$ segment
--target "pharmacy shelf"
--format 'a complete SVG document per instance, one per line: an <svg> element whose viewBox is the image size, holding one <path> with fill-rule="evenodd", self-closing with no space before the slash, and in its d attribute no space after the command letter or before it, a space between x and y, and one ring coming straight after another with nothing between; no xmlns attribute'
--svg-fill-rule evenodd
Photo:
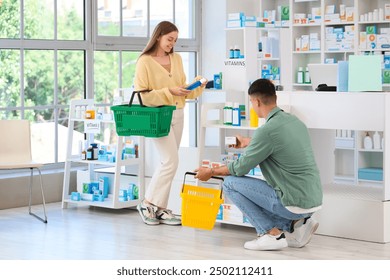
<svg viewBox="0 0 390 280"><path fill-rule="evenodd" d="M76 107L79 106L94 106L94 100L90 99L85 99L83 100L71 100L70 108L69 110L70 114L68 130L68 140L65 165L63 187L62 208L67 208L70 203L77 206L94 206L106 208L118 209L132 207L136 206L144 196L144 184L145 180L144 175L144 137L138 135L138 158L122 159L122 150L125 144L125 136L118 136L116 146L115 162L109 162L97 160L82 160L80 155L76 155L72 154L72 146L75 123L80 122L91 121L75 117ZM71 182L70 178L72 165L73 163L85 165L87 167L88 177L93 178L95 174L104 170L112 169L109 171L113 176L113 184L108 187L110 188L108 197L103 201L84 201L86 200L76 201L71 199L71 193L75 188L75 186L71 186ZM121 185L121 180L123 176L123 168L131 165L138 165L137 184L139 188L139 199L135 200L123 201L119 200L119 189L125 187ZM115 123L111 120L93 120L102 123ZM93 133L87 133L87 139L93 139Z"/></svg>

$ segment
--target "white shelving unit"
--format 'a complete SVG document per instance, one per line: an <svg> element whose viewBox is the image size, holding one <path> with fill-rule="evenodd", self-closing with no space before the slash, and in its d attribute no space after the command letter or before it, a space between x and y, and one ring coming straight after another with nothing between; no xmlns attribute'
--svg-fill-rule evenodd
<svg viewBox="0 0 390 280"><path fill-rule="evenodd" d="M72 146L75 124L77 122L85 122L85 119L76 119L74 114L76 106L93 106L94 102L91 98L84 100L72 100L70 107L70 114L68 132L68 140L65 167L64 175L62 207L67 208L69 204L96 206L100 207L117 209L124 208L133 207L137 205L144 195L144 137L138 137L138 158L134 158L122 160L122 149L125 143L125 137L119 135L116 145L116 162L112 163L104 161L94 160L81 160L79 154L72 154ZM88 172L88 176L91 181L94 180L95 174L110 174L113 178L112 183L109 187L109 196L103 201L87 201L83 200L77 201L71 199L70 173L72 168L72 164L86 165ZM119 190L122 188L127 188L128 180L128 175L125 167L130 165L138 165L138 172L136 182L139 189L139 199L135 200L119 201ZM99 120L100 123L114 123L114 121L109 121ZM87 134L89 140L93 139L93 135Z"/></svg>

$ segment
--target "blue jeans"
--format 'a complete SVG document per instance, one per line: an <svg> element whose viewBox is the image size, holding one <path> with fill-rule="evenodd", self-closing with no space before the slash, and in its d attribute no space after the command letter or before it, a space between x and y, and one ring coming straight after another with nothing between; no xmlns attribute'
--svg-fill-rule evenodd
<svg viewBox="0 0 390 280"><path fill-rule="evenodd" d="M277 195L274 189L266 181L250 177L242 176L244 177L228 176L224 179L223 186L223 191L228 198L235 204L248 219L259 235L267 232L273 228L277 228L283 231L291 232L293 221L308 217L313 213L297 214L293 213L286 209Z"/></svg>

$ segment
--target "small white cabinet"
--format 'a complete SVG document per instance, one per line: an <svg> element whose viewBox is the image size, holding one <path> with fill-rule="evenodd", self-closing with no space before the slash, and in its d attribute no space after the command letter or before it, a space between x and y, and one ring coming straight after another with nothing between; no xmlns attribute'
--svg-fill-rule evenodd
<svg viewBox="0 0 390 280"><path fill-rule="evenodd" d="M81 160L79 152L72 152L75 129L75 124L84 123L89 120L76 118L76 106L93 106L94 102L91 98L84 100L72 100L70 107L70 115L68 129L68 140L65 165L63 188L62 208L67 208L68 204L85 205L116 209L132 207L137 205L144 195L144 137L138 136L138 158L122 159L122 151L126 137L122 136L117 136L115 162L111 162L96 160ZM71 190L70 181L70 174L72 169L72 165L77 166L86 165L89 179L92 180L100 173L109 174L112 179L110 184L108 197L101 201L95 201L83 200L77 201L71 199ZM129 177L126 173L126 166L138 165L138 174L132 177L139 189L139 199L123 201L119 200L119 194L121 189L127 189ZM107 123L115 124L113 120L94 120L100 124ZM87 133L87 142L92 143L94 134Z"/></svg>

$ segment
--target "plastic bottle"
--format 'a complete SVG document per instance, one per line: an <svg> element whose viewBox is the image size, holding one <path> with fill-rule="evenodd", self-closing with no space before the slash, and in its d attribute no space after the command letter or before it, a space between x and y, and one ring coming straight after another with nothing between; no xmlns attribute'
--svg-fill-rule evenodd
<svg viewBox="0 0 390 280"><path fill-rule="evenodd" d="M254 107L250 107L250 127L258 127L259 118L257 114L253 108Z"/></svg>
<svg viewBox="0 0 390 280"><path fill-rule="evenodd" d="M306 84L310 84L311 82L310 74L309 71L308 67L306 67L304 75L304 83Z"/></svg>
<svg viewBox="0 0 390 280"><path fill-rule="evenodd" d="M85 112L85 118L88 119L95 119L95 110L93 106L87 106L87 108Z"/></svg>
<svg viewBox="0 0 390 280"><path fill-rule="evenodd" d="M234 57L234 50L233 46L230 46L229 51L229 59L233 59Z"/></svg>
<svg viewBox="0 0 390 280"><path fill-rule="evenodd" d="M93 160L97 160L98 158L99 151L98 150L98 144L94 143L91 144L93 151L92 158Z"/></svg>
<svg viewBox="0 0 390 280"><path fill-rule="evenodd" d="M235 102L232 111L232 125L235 126L241 126L241 115L239 105L239 103Z"/></svg>
<svg viewBox="0 0 390 280"><path fill-rule="evenodd" d="M380 136L378 132L379 131L376 131L373 136L373 146L375 150L379 150L381 147L381 141Z"/></svg>
<svg viewBox="0 0 390 280"><path fill-rule="evenodd" d="M84 106L79 106L81 107L80 110L80 114L82 119L86 119L85 118L86 107Z"/></svg>
<svg viewBox="0 0 390 280"><path fill-rule="evenodd" d="M234 48L234 58L240 58L240 50L238 45L235 45Z"/></svg>
<svg viewBox="0 0 390 280"><path fill-rule="evenodd" d="M75 117L76 119L80 119L81 117L81 110L80 106L76 106L75 109Z"/></svg>
<svg viewBox="0 0 390 280"><path fill-rule="evenodd" d="M304 75L303 68L301 67L298 68L297 77L297 83L299 84L303 84L304 82Z"/></svg>
<svg viewBox="0 0 390 280"><path fill-rule="evenodd" d="M188 86L186 89L189 90L193 90L200 86L201 84L206 82L206 79L204 78L199 79L201 80L196 81Z"/></svg>
<svg viewBox="0 0 390 280"><path fill-rule="evenodd" d="M366 137L365 135L363 143L364 145L364 149L365 149L369 150L373 148L373 143L371 137L370 137L368 132L366 132Z"/></svg>
<svg viewBox="0 0 390 280"><path fill-rule="evenodd" d="M91 160L95 159L93 157L93 153L94 151L92 146L88 147L88 148L86 152L86 158L87 160Z"/></svg>
<svg viewBox="0 0 390 280"><path fill-rule="evenodd" d="M232 103L230 102L226 102L224 109L223 107L224 117L224 125L232 125L232 110L233 112Z"/></svg>

